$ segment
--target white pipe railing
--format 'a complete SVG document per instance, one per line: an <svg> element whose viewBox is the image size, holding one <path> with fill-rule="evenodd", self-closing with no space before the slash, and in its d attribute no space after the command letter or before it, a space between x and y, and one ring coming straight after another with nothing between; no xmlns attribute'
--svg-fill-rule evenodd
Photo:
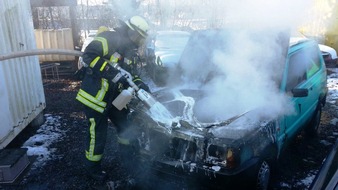
<svg viewBox="0 0 338 190"><path fill-rule="evenodd" d="M81 51L64 49L33 49L35 50L30 50L14 52L0 55L0 61L3 61L9 59L21 57L29 56L42 55L55 54L66 55L75 56L79 56L83 55Z"/></svg>

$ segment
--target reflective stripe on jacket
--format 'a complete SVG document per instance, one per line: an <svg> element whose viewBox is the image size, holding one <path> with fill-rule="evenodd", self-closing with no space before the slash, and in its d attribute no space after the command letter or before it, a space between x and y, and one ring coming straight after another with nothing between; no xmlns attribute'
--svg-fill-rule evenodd
<svg viewBox="0 0 338 190"><path fill-rule="evenodd" d="M99 112L99 113L103 113L107 106L118 94L118 86L110 80L104 77L107 71L106 67L108 63L106 60L109 60L113 62L123 62L123 58L127 58L130 53L128 53L136 48L135 44L130 40L127 34L127 31L120 29L116 29L116 31L109 31L103 32L97 35L94 39L86 48L82 56L83 61L88 64L91 74L86 74L82 82L81 87L77 95L76 99L82 103L90 108ZM127 69L128 73L131 71Z"/></svg>
<svg viewBox="0 0 338 190"><path fill-rule="evenodd" d="M106 108L107 103L105 101L105 97L107 92L109 88L109 84L107 80L102 78L101 87L97 92L98 93L94 96L82 89L80 89L77 95L76 99L85 105L101 113L103 113L105 108Z"/></svg>

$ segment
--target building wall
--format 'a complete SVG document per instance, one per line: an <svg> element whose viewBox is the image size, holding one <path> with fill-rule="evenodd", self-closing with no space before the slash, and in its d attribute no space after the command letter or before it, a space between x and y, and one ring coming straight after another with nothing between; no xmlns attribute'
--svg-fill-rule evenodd
<svg viewBox="0 0 338 190"><path fill-rule="evenodd" d="M40 114L40 116L45 106L45 99L38 56L30 56L0 61L0 146L0 150L4 147L27 126L32 121ZM20 51L36 49L36 45L33 27L30 4L29 0L0 0L0 54L7 54Z"/></svg>
<svg viewBox="0 0 338 190"><path fill-rule="evenodd" d="M62 29L55 30L39 29L35 29L35 35L37 47L39 49L63 49L74 50L74 46L73 42L72 31L70 28L64 28ZM40 55L39 58L39 62L51 62L70 61L74 61L76 57L72 56L68 56L55 54L56 55Z"/></svg>

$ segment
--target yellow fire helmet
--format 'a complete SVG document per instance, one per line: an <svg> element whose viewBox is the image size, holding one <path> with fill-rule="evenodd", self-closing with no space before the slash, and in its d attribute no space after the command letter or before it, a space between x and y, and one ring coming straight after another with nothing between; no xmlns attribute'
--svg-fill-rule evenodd
<svg viewBox="0 0 338 190"><path fill-rule="evenodd" d="M147 33L149 29L149 26L146 20L140 16L134 16L125 22L129 28L135 31L144 38L146 38L147 37Z"/></svg>

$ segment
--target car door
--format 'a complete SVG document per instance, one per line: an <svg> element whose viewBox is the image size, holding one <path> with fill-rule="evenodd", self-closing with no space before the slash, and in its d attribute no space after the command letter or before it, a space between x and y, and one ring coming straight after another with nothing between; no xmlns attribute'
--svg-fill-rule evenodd
<svg viewBox="0 0 338 190"><path fill-rule="evenodd" d="M304 88L308 89L308 95L305 100L306 100L304 106L303 104L304 114L303 116L305 120L309 120L312 116L316 109L318 104L322 86L321 83L323 74L319 71L324 68L322 68L322 65L320 57L320 52L317 44L315 43L310 43L308 47L304 48L304 52L308 58L306 64L306 75L307 79L305 84L303 88Z"/></svg>
<svg viewBox="0 0 338 190"><path fill-rule="evenodd" d="M320 95L322 91L322 79L324 75L321 71L323 70L323 60L320 56L320 52L316 43L310 41L299 45L299 47L293 49L288 55L286 67L281 87L282 91L290 94L294 108L294 112L287 115L282 119L280 120L279 125L278 141L279 149L288 144L290 140L294 137L311 118L317 107Z"/></svg>
<svg viewBox="0 0 338 190"><path fill-rule="evenodd" d="M321 90L321 79L322 73L319 72L322 66L320 56L319 50L317 44L313 42L308 42L301 50L297 52L292 56L290 60L290 64L294 64L297 69L303 68L302 69L303 81L298 84L294 87L287 84L287 89L291 88L291 91L298 90L302 90L308 94L305 96L292 98L297 102L297 104L294 110L298 113L296 117L291 119L289 122L295 122L296 126L292 129L288 129L291 136L293 135L303 127L304 123L308 122L311 118L317 107ZM286 127L290 127L293 123L288 123L288 119L287 117ZM292 95L297 96L294 91Z"/></svg>
<svg viewBox="0 0 338 190"><path fill-rule="evenodd" d="M311 88L311 85L307 79L307 65L309 61L309 56L305 50L304 52L304 48L299 48L288 55L284 77L284 85L282 85L282 90L290 95L291 100L294 107L293 112L286 115L281 123L281 132L283 133L280 138L284 145L288 144L289 141L295 136L302 126L306 121L305 115L306 115L308 107L308 93ZM299 93L301 91L304 93Z"/></svg>

